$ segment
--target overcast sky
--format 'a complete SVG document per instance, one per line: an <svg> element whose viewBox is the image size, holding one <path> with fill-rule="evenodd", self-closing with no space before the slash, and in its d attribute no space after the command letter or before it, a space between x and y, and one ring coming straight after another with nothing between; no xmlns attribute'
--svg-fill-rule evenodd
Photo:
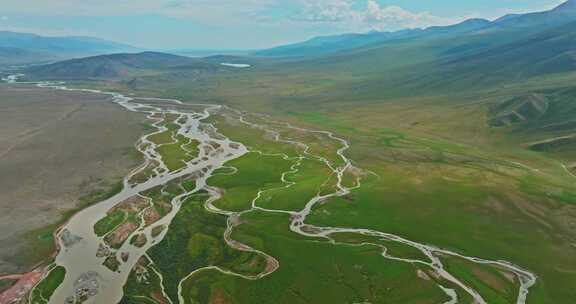
<svg viewBox="0 0 576 304"><path fill-rule="evenodd" d="M495 18L507 13L536 11L548 9L562 2L558 0L0 0L0 29L49 35L88 35L149 48L204 48L255 49L308 39L314 36L350 32L361 32L373 30L389 31L398 29L450 24L472 17Z"/></svg>

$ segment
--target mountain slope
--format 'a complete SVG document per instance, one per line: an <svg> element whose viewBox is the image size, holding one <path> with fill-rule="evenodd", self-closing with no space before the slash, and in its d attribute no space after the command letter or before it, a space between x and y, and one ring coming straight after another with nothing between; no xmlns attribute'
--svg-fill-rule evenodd
<svg viewBox="0 0 576 304"><path fill-rule="evenodd" d="M388 33L374 32L362 34L346 34L334 36L329 36L317 37L304 42L282 46L255 52L254 54L258 56L268 56L272 57L283 56L316 56L329 54L352 49L400 37L414 35L416 31L410 30L392 33Z"/></svg>
<svg viewBox="0 0 576 304"><path fill-rule="evenodd" d="M459 84L466 86L470 84L479 85L492 85L504 82L522 81L534 77L572 72L576 71L576 22L568 24L527 37L510 43L497 46L468 55L440 60L433 63L432 70L421 77L418 82L436 82L439 86L448 82L453 86Z"/></svg>
<svg viewBox="0 0 576 304"><path fill-rule="evenodd" d="M14 65L30 63L36 62L40 62L45 60L49 60L50 56L47 57L46 54L36 51L4 46L0 46L0 66L5 65Z"/></svg>
<svg viewBox="0 0 576 304"><path fill-rule="evenodd" d="M438 26L425 29L413 29L394 32L374 32L355 34L347 34L332 36L317 37L301 43L292 44L255 52L256 56L269 56L273 57L280 56L316 56L327 55L369 46L375 46L379 44L401 40L412 39L423 37L441 36L464 33L482 28L491 23L487 20L481 19L470 19L458 24L447 26Z"/></svg>
<svg viewBox="0 0 576 304"><path fill-rule="evenodd" d="M102 55L78 59L74 59L41 66L32 67L26 70L26 74L32 77L40 78L63 79L109 78L127 77L137 75L152 73L156 73L167 70L181 69L185 70L204 69L212 69L217 68L215 64L206 63L200 60L186 57L163 53L153 52L144 52L133 54L120 54Z"/></svg>
<svg viewBox="0 0 576 304"><path fill-rule="evenodd" d="M552 9L547 11L524 14L513 14L504 16L494 21L493 25L496 27L515 27L519 28L536 27L555 27L575 20L574 16L576 15L576 0L569 0Z"/></svg>
<svg viewBox="0 0 576 304"><path fill-rule="evenodd" d="M404 43L408 41L414 42L418 40L445 39L462 40L462 36L466 36L470 43L459 46L467 50L492 46L501 41L507 42L570 23L576 21L576 0L570 0L550 10L533 13L508 15L493 21L481 19L470 19L455 25L430 27L426 29L414 29L395 32L373 32L362 34L348 34L313 38L305 42L282 46L266 50L261 50L254 54L258 56L270 56L274 57L283 56L323 56L350 51L356 51L366 48L392 46L398 43Z"/></svg>
<svg viewBox="0 0 576 304"><path fill-rule="evenodd" d="M0 31L0 51L3 56L0 57L0 65L37 63L49 61L61 60L79 57L118 52L136 51L136 48L128 45L90 37L48 37L32 34Z"/></svg>

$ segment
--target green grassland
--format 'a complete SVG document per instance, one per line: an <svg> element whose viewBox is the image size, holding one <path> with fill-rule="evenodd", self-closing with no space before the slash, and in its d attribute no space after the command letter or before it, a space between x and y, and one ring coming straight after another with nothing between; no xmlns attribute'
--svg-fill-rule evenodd
<svg viewBox="0 0 576 304"><path fill-rule="evenodd" d="M236 160L231 161L227 165L238 169L237 173L233 175L217 175L210 178L207 183L212 186L218 187L225 190L225 195L213 204L222 210L237 211L243 211L251 208L252 201L260 190L275 188L284 186L281 181L281 177L284 172L289 171L295 160L291 161L275 155L271 156L263 155L257 152L252 152Z"/></svg>
<svg viewBox="0 0 576 304"><path fill-rule="evenodd" d="M158 145L171 143L173 141L172 136L173 132L170 130L166 130L166 131L149 136L148 139L152 142Z"/></svg>
<svg viewBox="0 0 576 304"><path fill-rule="evenodd" d="M570 227L565 221L574 207L571 194L574 190L572 177L561 170L556 161L541 154L521 150L510 145L506 147L486 147L423 135L419 132L402 132L385 129L377 132L366 127L349 124L347 120L326 119L325 123L330 129L338 121L343 134L350 134L352 146L349 154L358 166L373 173L362 180L362 187L345 199L334 199L317 207L309 221L319 225L374 229L394 233L423 243L432 244L474 256L511 261L536 273L540 277L529 298L529 303L556 303L573 297L568 286L576 280L568 269L574 264L575 249L569 245L574 236ZM295 198L289 202L297 209L308 195L304 190L290 193ZM390 246L390 253L406 257L418 254L407 248ZM282 203L282 199L267 199L266 192L258 204L268 208ZM312 180L318 176L304 170L300 173ZM470 273L462 270L458 275L464 279L470 277ZM510 295L497 295L510 303ZM316 115L315 124L322 124ZM524 166L534 166L539 172Z"/></svg>
<svg viewBox="0 0 576 304"><path fill-rule="evenodd" d="M170 172L171 171L176 171L184 167L186 163L194 159L198 154L197 145L199 144L195 144L189 139L182 135L176 135L176 142L162 145L155 150L161 155L162 160Z"/></svg>
<svg viewBox="0 0 576 304"><path fill-rule="evenodd" d="M299 149L290 144L282 143L270 144L271 137L267 135L265 131L256 128L252 128L247 125L240 123L235 115L230 117L221 115L210 117L208 122L213 123L220 133L224 134L235 141L239 142L251 149L260 151L260 152L268 154L284 154L290 158L299 156Z"/></svg>
<svg viewBox="0 0 576 304"><path fill-rule="evenodd" d="M380 257L380 249L373 246L354 247L336 246L326 242L318 242L305 239L287 230L288 216L268 213L252 212L242 217L244 224L238 227L233 236L236 239L264 251L278 259L281 268L269 276L257 281L249 281L216 273L202 273L190 280L188 287L213 300L224 294L227 303L358 303L362 302L379 303L440 303L448 299L438 288L433 281L419 281L414 289L416 277L416 266L388 261ZM205 304L211 301L200 301Z"/></svg>
<svg viewBox="0 0 576 304"><path fill-rule="evenodd" d="M419 176L417 180L410 180L404 171L394 171L389 167L387 172L377 171L380 178L352 193L353 200L335 199L316 209L310 218L311 222L319 225L370 228L394 233L421 242L428 243L479 257L512 261L535 272L539 277L538 285L532 292L529 299L533 299L534 303L553 303L557 297L569 299L573 297L568 286L575 278L570 274L562 270L574 264L574 249L565 243L571 234L552 213L536 214L532 212L548 204L556 208L563 208L565 203L549 199L543 202L536 197L525 196L518 190L511 189L505 190L506 185L483 185L485 178L467 181L463 179L446 179L446 172L441 173L445 177L423 178ZM546 244L546 246L537 246L533 244Z"/></svg>
<svg viewBox="0 0 576 304"><path fill-rule="evenodd" d="M41 281L33 290L31 294L31 303L46 304L54 292L63 281L66 274L65 267L58 266L51 269L46 278Z"/></svg>
<svg viewBox="0 0 576 304"><path fill-rule="evenodd" d="M217 266L232 271L249 275L260 273L266 263L260 255L238 251L227 246L223 239L223 234L226 227L226 217L210 213L204 209L203 204L206 196L202 194L197 194L186 200L177 216L171 224L165 238L156 246L151 249L148 254L154 263L155 267L163 274L167 294L173 301L177 300L178 283L196 269L211 266Z"/></svg>
<svg viewBox="0 0 576 304"><path fill-rule="evenodd" d="M162 120L160 124L161 125L168 129L162 132L150 135L147 139L158 146L156 150L169 171L176 171L184 167L186 163L194 159L199 153L198 147L200 143L194 140L188 138L180 134L177 134L179 127L175 122L179 117L177 114L166 114L161 117ZM145 177L149 176L151 172L143 172Z"/></svg>
<svg viewBox="0 0 576 304"><path fill-rule="evenodd" d="M105 236L105 240L108 245L115 249L120 248L128 236L121 238L115 235L121 226L133 224L131 230L139 227L142 221L142 214L147 211L150 217L145 223L146 226L152 225L157 220L167 215L172 209L171 201L178 195L182 194L184 190L181 184L188 183L194 183L185 176L174 180L164 185L161 185L141 193L140 196L130 198L117 206L110 211L94 225L94 231L99 236ZM104 262L113 269L117 268L118 262L114 255ZM150 207L148 200L152 203ZM130 242L136 241L131 239Z"/></svg>
<svg viewBox="0 0 576 304"><path fill-rule="evenodd" d="M166 300L162 292L161 282L160 278L154 269L154 265L150 263L147 259L142 258L134 269L132 270L124 287L124 296L120 303L123 304L157 304L159 299Z"/></svg>
<svg viewBox="0 0 576 304"><path fill-rule="evenodd" d="M126 214L124 211L116 209L105 217L100 220L95 224L94 229L96 235L101 236L106 234L111 231L123 222L126 218Z"/></svg>
<svg viewBox="0 0 576 304"><path fill-rule="evenodd" d="M576 296L570 287L576 280L576 247L576 233L570 223L576 218L574 178L562 168L561 163L571 160L570 152L558 155L528 151L523 144L539 137L517 131L518 126L495 128L488 126L488 108L493 103L530 89L552 89L569 85L570 77L518 83L492 90L480 89L413 95L385 92L374 85L351 87L356 82L348 76L335 73L314 73L302 67L285 69L286 74L269 69L228 74L203 82L204 90L179 89L177 81L160 93L152 84L142 92L203 102L223 103L249 111L269 113L274 119L313 129L330 130L350 141L351 147L347 154L357 166L369 173L362 180L362 187L344 199L334 199L317 206L308 220L314 224L340 227L369 228L392 233L417 241L488 259L510 261L539 275L537 285L531 289L527 303L568 303ZM422 289L422 295L400 290L405 286L428 283L416 277L416 270L410 265L394 263L383 259L372 249L324 244L303 240L287 230L287 217L250 213L243 218L245 223L237 228L234 237L277 258L281 265L277 272L261 280L252 282L211 271L201 272L184 283L190 292L187 297L198 299L224 299L224 303L265 303L266 295L273 292L271 303L295 301L302 294L305 300L326 304L331 301L318 298L321 294L329 294L327 287L342 284L334 265L366 265L370 269L390 269L400 277L375 280L384 286L391 282L403 282L395 295L403 303L442 302L446 297L434 285ZM238 175L217 175L209 182L226 190L224 198L214 204L222 209L245 210L260 189L279 187L279 172L287 172L294 163L275 156L275 166L259 159L252 153L227 165L239 168ZM298 182L292 189L278 189L265 192L256 203L263 208L297 210L328 174L310 159L301 164L299 173L286 175L288 180ZM295 158L302 150L288 144L274 142L266 132L239 123L235 119L218 116L211 119L221 133L254 149L267 153L284 153ZM330 153L336 146L317 138L298 135L278 127L284 136L316 144L314 153ZM477 286L483 286L470 267L450 264L458 277ZM340 288L336 304L342 299L370 298L360 285L352 288ZM481 290L488 299L511 304L510 285L495 293L490 288ZM410 257L418 254L406 247L389 245L390 254ZM260 220L258 229L242 234L251 222ZM256 164L268 168L276 173L258 171ZM290 269L312 270L300 276ZM372 303L387 303L383 299L374 295ZM273 224L282 225L282 230L271 230ZM287 255L299 251L298 259ZM324 257L334 257L329 264ZM363 280L349 279L355 283Z"/></svg>
<svg viewBox="0 0 576 304"><path fill-rule="evenodd" d="M527 143L574 132L571 128L552 132L541 128L553 123L565 123L574 117L574 73L560 73L518 78L512 73L502 73L491 79L490 66L480 66L481 73L434 73L439 66L429 63L437 54L448 49L422 40L391 49L375 48L366 53L337 55L319 60L272 64L216 75L193 82L170 75L140 78L137 86L125 83L99 83L109 89L146 95L178 98L185 101L223 104L249 112L270 114L270 119L308 128L332 131L350 142L351 147L346 153L356 166L364 170L361 187L344 198L335 198L316 206L307 220L315 225L373 229L393 233L412 240L487 259L510 261L536 274L539 278L528 297L528 304L569 304L575 300L576 267L576 180L561 164L576 161L572 148L558 152L538 152L527 149ZM383 259L377 246L336 245L323 240L309 240L288 230L288 215L254 211L243 215L232 237L279 259L280 269L259 281L251 281L210 270L200 272L184 282L185 298L200 303L337 303L359 302L384 303L441 303L448 300L434 282L417 278L417 266ZM224 189L224 197L214 205L225 210L239 211L248 209L259 190L268 189L256 203L263 208L298 210L330 175L313 159L302 161L296 173L286 175L287 181L298 182L291 188L281 190L280 173L290 171L302 149L289 144L274 142L266 132L238 122L236 113L226 113L211 119L221 133L253 149L269 154L287 153L291 160L252 152L226 165L239 169L236 174L213 176L208 184ZM173 299L179 280L195 269L208 265L207 256L214 256L220 262L226 247L221 240L226 218L203 213L201 203L192 200L184 205L163 243L153 248L150 255L165 277L165 285ZM448 267L460 279L478 288L490 303L513 303L516 286L491 267L480 267L456 260L446 260ZM531 93L547 94L553 100L549 111L537 119L503 127L490 126L490 108L510 98ZM302 141L310 145L311 152L336 162L335 150L339 145L323 136L304 134L269 123L285 137ZM174 170L184 157L179 144L162 151ZM390 254L406 257L419 256L411 248L389 244ZM347 243L358 243L358 236L341 237ZM204 249L187 250L190 239ZM247 120L268 123L265 119L248 115ZM204 223L212 232L204 232L197 222ZM218 218L203 222L203 216Z"/></svg>
<svg viewBox="0 0 576 304"><path fill-rule="evenodd" d="M357 244L370 243L385 246L387 255L394 257L401 257L407 259L417 259L426 262L430 262L430 259L419 250L413 247L404 244L383 239L377 237L361 235L354 233L334 233L329 236L337 243L354 245Z"/></svg>
<svg viewBox="0 0 576 304"><path fill-rule="evenodd" d="M144 169L140 171L136 174L131 177L129 181L132 184L142 183L145 182L151 178L156 176L157 174L154 170L158 168L160 172L164 171L160 168L159 169L160 162L156 160L151 160L144 168Z"/></svg>
<svg viewBox="0 0 576 304"><path fill-rule="evenodd" d="M271 189L263 193L260 198L256 201L256 205L265 209L278 210L298 211L302 209L307 201L321 191L322 188L331 182L332 173L324 163L315 159L302 159L295 168L297 171L286 175L286 180L292 185L289 187L283 187L275 189Z"/></svg>
<svg viewBox="0 0 576 304"><path fill-rule="evenodd" d="M570 274L557 270L572 263L573 253L563 245L570 232L555 219L531 212L542 205L558 208L570 205L570 196L562 193L572 193L565 176L549 179L549 172L539 173L502 159L489 151L441 140L413 136L403 133L384 130L366 141L356 138L350 154L357 156L356 164L372 173L362 178L362 187L345 198L334 199L318 206L312 213L310 221L319 225L376 229L397 234L423 243L432 244L473 256L511 261L537 273L539 282L530 295L529 301L548 303L571 296L566 282L571 282ZM408 303L435 303L448 300L435 284L451 285L444 282L427 281L417 277L417 270L429 271L424 267L387 260L380 256L380 247L368 245L362 246L337 245L324 241L305 239L288 230L288 215L253 211L243 215L232 237L278 259L281 267L269 276L257 281L251 281L210 270L199 272L183 282L183 298L204 303L218 300L227 303L280 303L294 301L321 303L348 301L369 301L373 303L386 303L387 299ZM264 208L298 210L330 176L318 160L304 159L300 164L277 156L268 156L253 152L226 165L236 168L237 172L226 169L209 180L209 184L225 190L224 198L214 204L225 210L246 211L259 190L267 189L256 203ZM224 218L206 213L201 204L190 199L177 216L188 216L185 227L179 228L180 219L173 223L166 240L152 250L151 255L156 264L172 251L179 256L168 259L186 261L180 266L168 265L158 267L164 275L178 274L165 283L173 298L177 282L199 266L193 262L204 256L204 266L219 264L209 259L220 260L221 252L226 246L221 239L224 229ZM490 303L513 303L518 286L492 267L474 265L449 258L445 264L459 278L478 289ZM406 258L423 258L415 249L397 243L369 240L387 247L390 255ZM210 234L196 232L195 225L208 226L202 219L191 217L202 215L221 218L221 226ZM277 143L259 133L260 148L270 152ZM288 182L297 182L292 188L282 189L281 174L294 168L300 171L285 175ZM338 242L356 244L363 240L357 236L338 236ZM381 155L367 159L365 153L373 153L373 145L382 145ZM236 133L254 134L254 128L233 128ZM417 294L405 287L415 283L423 286ZM558 192L558 196L542 195L547 190ZM542 165L539 156L530 164ZM201 245L192 249L184 247L191 243ZM535 243L550 245L533 248ZM334 294L334 286L343 286ZM361 268L362 278L355 277ZM184 211L194 206L195 212ZM460 298L466 298L465 294L459 291ZM565 236L557 235L560 230Z"/></svg>
<svg viewBox="0 0 576 304"><path fill-rule="evenodd" d="M146 191L142 192L141 195L151 200L153 205L154 210L162 217L166 216L172 209L171 203L174 198L181 194L185 192L181 185L184 183L193 183L185 177L168 182L168 184L158 186Z"/></svg>
<svg viewBox="0 0 576 304"><path fill-rule="evenodd" d="M574 264L575 249L569 245L574 235L567 222L573 211L575 190L571 176L562 169L557 160L545 154L525 150L517 136L486 127L485 105L473 103L453 108L455 96L446 100L431 96L419 100L407 99L392 100L382 104L370 103L351 105L347 102L337 103L330 108L314 105L314 111L307 111L310 105L284 105L278 113L256 102L268 102L261 97L249 105L240 99L232 100L247 108L255 108L274 113L274 118L310 128L331 130L351 141L351 148L347 153L357 166L373 173L362 178L362 187L345 199L335 199L318 206L309 219L313 224L376 229L483 258L509 260L539 275L538 284L532 289L528 303L564 303L574 297L569 286L576 280L570 267ZM243 222L234 233L234 237L277 258L281 266L278 271L260 281L249 281L210 270L201 272L184 282L185 297L203 302L207 299L224 299L226 303L271 303L310 301L321 303L368 299L379 304L390 298L407 303L436 303L447 299L434 284L419 279L413 266L381 259L377 248L336 245L305 240L287 230L288 216L252 212L243 216ZM279 175L290 170L298 161L253 153L249 154L226 165L239 169L235 175L217 175L208 182L225 190L225 197L215 205L224 209L245 210L260 189L270 189L257 201L257 205L269 209L298 210L331 175L318 160L303 159L296 173L286 175L287 180L297 184L284 190ZM221 238L226 220L220 217L219 229L214 228L212 233L179 231L173 227L187 226L199 220L191 215L204 212L200 202L187 202L178 216L187 216L186 225L174 223L167 240L150 251L155 263L166 260L164 267L156 266L162 274L178 274L164 283L173 295L177 282L193 270L210 264L198 256L213 256L219 261L218 252L229 250ZM222 134L265 153L284 153L293 158L303 151L289 144L275 143L262 131L218 116L212 119ZM470 266L447 262L458 277L476 286L495 303L511 303L515 287L508 285L495 294L474 273ZM388 244L390 254L405 257L417 257L419 253L398 244ZM360 278L353 277L357 268L349 269L351 265L379 271ZM161 249L165 246L187 246L188 241L202 245L189 252L187 248L175 250ZM417 293L404 290L403 286L413 286L414 282L425 286ZM344 286L330 299L319 298L332 292L334 286ZM144 194L165 201L172 197L160 198L160 190ZM283 132L304 142L319 140ZM185 255L170 259L162 255L169 251ZM148 300L126 297L126 303L139 303ZM126 292L133 296L148 294L142 290ZM335 145L325 145L313 151L334 149ZM492 276L498 277L493 268L485 268ZM167 261L188 261L179 266ZM189 253L199 263L189 262ZM346 243L357 242L352 236ZM195 212L187 212L193 205Z"/></svg>
<svg viewBox="0 0 576 304"><path fill-rule="evenodd" d="M516 302L518 284L497 270L491 267L487 267L475 264L456 258L445 259L446 269L450 271L463 280L467 285L472 287L479 291L484 297L488 303L503 304Z"/></svg>

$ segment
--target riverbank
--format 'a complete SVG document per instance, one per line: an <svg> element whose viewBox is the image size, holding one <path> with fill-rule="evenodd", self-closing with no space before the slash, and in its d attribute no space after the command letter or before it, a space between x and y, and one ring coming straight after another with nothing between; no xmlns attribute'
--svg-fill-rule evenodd
<svg viewBox="0 0 576 304"><path fill-rule="evenodd" d="M227 138L218 133L200 128L201 122L208 119L213 111L223 109L217 106L189 105L200 109L188 112L178 109L186 106L173 101L165 101L175 103L162 110L158 104L150 105L143 102L134 103L133 99L117 94L103 92L111 95L116 102L133 111L144 111L150 117L160 114L176 114L177 134L199 141L202 147L212 146L205 155L187 161L184 167L173 172L164 164L162 155L158 153L159 145L149 140L149 136L165 132L168 128L158 125L157 131L142 138L139 147L149 161L156 160L163 170L146 182L130 185L129 179L134 173L126 178L124 184L129 186L116 196L81 212L66 227L67 239L77 240L73 245L63 247L56 261L72 273L57 290L53 302L58 303L71 297L78 299L77 287L73 284L83 277L97 288L82 293L91 302L120 300L122 290L107 289L106 285L118 286L125 281L133 266L149 247L136 249L126 245L121 245L118 255L129 251L129 256L117 274L109 274L99 263L101 258L86 264L86 259L92 259L103 240L95 235L92 228L111 208L133 196L160 185L166 185L175 179L200 171L204 172L200 179L195 178L196 187L171 198L172 211L161 221L162 225L168 225L177 213L185 197L202 189L206 190L206 181L215 169L222 167L232 159L243 157L248 151L281 158L295 163L286 171L282 173L279 182L283 185L279 188L255 184L255 195L248 208L232 211L219 205L218 197L206 205L206 210L228 216L228 227L224 235L225 243L238 250L249 250L269 257L267 270L253 279L258 279L277 270L282 271L282 261L272 262L272 255L234 239L234 230L243 229L246 218L258 214L282 215L290 218L288 228L305 239L310 238L330 243L337 248L355 243L337 241L330 235L342 233L351 233L357 237L370 236L405 245L421 252L427 260L405 259L386 254L388 247L374 241L362 242L361 246L369 246L381 249L380 258L424 267L428 274L443 282L450 288L443 285L435 286L452 302L456 294L470 297L479 303L487 303L481 293L449 271L442 260L446 256L461 258L478 265L496 266L517 277L519 283L516 303L525 303L528 290L535 282L536 276L513 264L471 257L417 242L389 233L366 229L326 227L306 223L306 219L316 207L336 198L346 198L363 186L362 179L366 178L361 169L355 167L346 154L350 146L348 141L329 132L301 128L279 122L269 121L264 117L228 109L223 112L227 117L250 129L262 131L267 139L278 144L293 146L296 152L296 157L283 153L268 154L254 147L248 148L237 142L232 146ZM291 188L295 183L287 180L289 175L298 173L302 159L316 160L331 171L331 183L323 191L302 200L299 211L269 208L258 205L258 201L272 191ZM221 153L212 154L214 146L208 142L216 142L218 147L232 148L228 152L240 149L241 153L230 153L224 158ZM193 274L197 274L203 267L183 276L180 286ZM140 228L149 237L153 226ZM53 89L69 90L62 85L47 85ZM230 174L234 182L236 174L244 170L240 167ZM154 243L162 241L164 232L152 239ZM229 271L221 271L224 275L235 274ZM226 192L229 185L216 193ZM102 290L107 290L106 295L102 299ZM76 243L84 244L81 249ZM163 100L152 99L158 103ZM313 138L312 142L303 140ZM223 200L228 200L225 193Z"/></svg>

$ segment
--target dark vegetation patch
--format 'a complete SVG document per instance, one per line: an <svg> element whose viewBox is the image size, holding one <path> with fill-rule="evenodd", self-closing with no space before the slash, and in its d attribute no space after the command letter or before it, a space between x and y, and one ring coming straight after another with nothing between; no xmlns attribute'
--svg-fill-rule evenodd
<svg viewBox="0 0 576 304"><path fill-rule="evenodd" d="M60 266L55 266L49 273L33 290L31 295L32 303L47 304L50 298L63 281L66 274L65 268Z"/></svg>
<svg viewBox="0 0 576 304"><path fill-rule="evenodd" d="M238 173L231 175L216 175L208 179L207 183L212 186L220 188L225 190L225 194L221 199L214 203L214 205L224 210L239 211L250 209L252 201L260 190L282 187L281 177L284 172L290 171L290 167L294 164L294 161L286 160L280 156L275 155L269 156L254 152L251 152L238 159L233 160L227 163L227 165L238 169Z"/></svg>
<svg viewBox="0 0 576 304"><path fill-rule="evenodd" d="M202 194L188 198L184 203L180 211L170 225L167 234L163 240L149 251L149 255L158 269L164 276L165 287L168 295L174 301L178 300L177 291L179 282L193 271L203 267L212 266L218 266L228 270L248 275L258 274L263 270L266 264L265 260L257 254L238 251L228 246L224 241L222 236L226 228L226 217L210 213L204 209L203 203L206 197Z"/></svg>

